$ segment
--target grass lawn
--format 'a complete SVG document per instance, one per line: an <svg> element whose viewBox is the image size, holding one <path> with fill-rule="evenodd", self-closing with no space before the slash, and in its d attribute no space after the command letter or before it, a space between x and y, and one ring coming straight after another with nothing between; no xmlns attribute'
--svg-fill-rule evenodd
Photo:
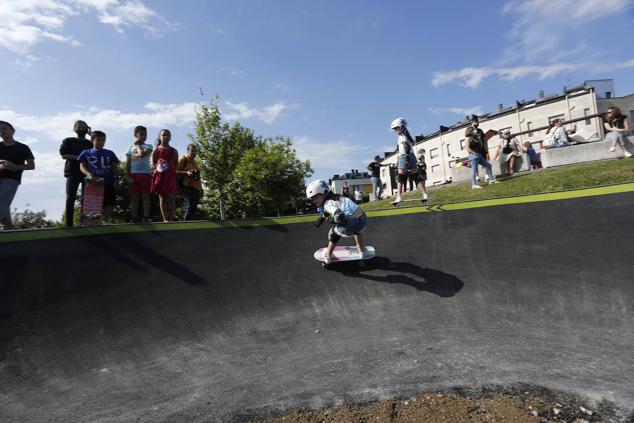
<svg viewBox="0 0 634 423"><path fill-rule="evenodd" d="M430 204L442 204L532 194L586 188L619 183L634 182L634 159L618 159L546 169L534 172L526 172L505 178L499 178L500 183L491 185L481 182L482 190L472 190L470 182L464 182L428 188ZM393 206L388 202L393 201L393 197L384 200L366 203L361 206L367 211L389 208ZM419 199L421 195L417 191L413 193L407 193L402 197L406 199ZM419 206L419 202L409 204ZM403 203L402 206L406 207L409 203Z"/></svg>

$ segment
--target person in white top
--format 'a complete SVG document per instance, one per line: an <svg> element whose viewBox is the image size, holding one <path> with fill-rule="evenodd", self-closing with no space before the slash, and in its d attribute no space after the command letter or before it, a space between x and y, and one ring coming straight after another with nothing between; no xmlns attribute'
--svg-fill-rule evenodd
<svg viewBox="0 0 634 423"><path fill-rule="evenodd" d="M415 143L408 130L406 120L402 118L397 118L391 122L391 129L396 132L398 138L397 142L398 148L398 178L397 187L398 191L394 203L400 203L402 200L402 194L409 175L411 175L420 191L424 191L421 187L421 182L418 170L416 157L414 153L414 145ZM422 198L421 201L426 201L426 198Z"/></svg>
<svg viewBox="0 0 634 423"><path fill-rule="evenodd" d="M553 123L555 127L552 137L553 143L553 147L562 147L569 146L570 142L567 134L563 125L563 121L560 119L555 119Z"/></svg>
<svg viewBox="0 0 634 423"><path fill-rule="evenodd" d="M511 138L511 133L508 129L503 132L493 160L499 159L505 164L507 174L512 176L516 160L523 152L523 150L516 138Z"/></svg>

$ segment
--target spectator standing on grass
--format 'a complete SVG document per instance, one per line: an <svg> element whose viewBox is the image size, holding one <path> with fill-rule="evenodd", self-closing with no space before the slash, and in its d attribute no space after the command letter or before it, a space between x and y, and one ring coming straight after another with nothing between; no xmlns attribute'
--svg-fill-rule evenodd
<svg viewBox="0 0 634 423"><path fill-rule="evenodd" d="M380 171L381 165L381 160L380 156L375 156L374 161L369 164L367 168L371 173L371 181L374 195L376 200L380 200L382 196L382 183L380 177Z"/></svg>
<svg viewBox="0 0 634 423"><path fill-rule="evenodd" d="M359 205L360 204L361 204L363 199L363 195L359 189L358 188L354 190L354 195L355 203Z"/></svg>
<svg viewBox="0 0 634 423"><path fill-rule="evenodd" d="M530 142L525 142L524 145L524 149L526 153L529 158L531 167L531 170L538 170L543 168L542 163L539 157Z"/></svg>
<svg viewBox="0 0 634 423"><path fill-rule="evenodd" d="M19 142L14 139L15 129L9 122L4 121L0 121L0 137L2 140L0 143L0 230L13 229L11 218L11 205L21 181L22 174L24 170L32 170L35 168L34 157L29 147L25 144Z"/></svg>
<svg viewBox="0 0 634 423"><path fill-rule="evenodd" d="M554 128L552 136L553 146L554 148L561 147L565 147L570 145L570 141L567 133L563 125L563 121L560 119L555 119L553 123L554 124Z"/></svg>
<svg viewBox="0 0 634 423"><path fill-rule="evenodd" d="M342 191L342 195L348 198L350 198L350 193L349 188L347 182L344 182L343 184Z"/></svg>
<svg viewBox="0 0 634 423"><path fill-rule="evenodd" d="M474 137L478 140L477 151L476 151L486 162L488 154L488 148L487 150L488 143L485 139L485 134L483 130L479 128L479 119L476 115L472 115L470 125L474 130ZM476 182L479 181L479 173L476 167ZM485 177L488 178L488 173L485 173Z"/></svg>
<svg viewBox="0 0 634 423"><path fill-rule="evenodd" d="M632 154L626 149L626 145L629 143L628 136L631 133L627 116L621 114L620 109L616 107L610 107L608 110L604 119L604 129L609 132L606 136L606 140L610 140L613 141L609 149L610 152L614 152L618 143L625 157L632 157Z"/></svg>
<svg viewBox="0 0 634 423"><path fill-rule="evenodd" d="M511 132L507 129L502 134L500 141L500 145L497 147L494 160L500 159L500 163L503 163L506 170L506 175L512 175L514 172L514 167L517 159L522 153L521 147L516 138L511 138Z"/></svg>
<svg viewBox="0 0 634 423"><path fill-rule="evenodd" d="M180 182L180 192L184 199L185 205L183 220L185 221L190 220L191 216L196 210L202 196L202 186L200 178L200 170L195 158L197 154L197 146L190 143L187 147L187 154L182 156L178 163L176 171Z"/></svg>
<svg viewBox="0 0 634 423"><path fill-rule="evenodd" d="M75 122L73 129L77 136L65 138L63 141L59 151L62 158L66 160L64 170L64 175L66 179L66 194L65 217L65 223L68 228L73 226L74 209L78 190L81 185L83 191L84 175L80 169L80 164L78 157L81 152L93 148L93 143L85 136L90 134L90 129L86 122L79 120Z"/></svg>
<svg viewBox="0 0 634 423"><path fill-rule="evenodd" d="M114 152L104 148L106 140L106 134L101 131L93 131L91 134L91 140L94 148L82 151L78 157L82 173L92 181L103 180L104 188L103 211L103 223L108 225L112 209L115 205L116 199L116 186L118 174L118 168L119 160Z"/></svg>
<svg viewBox="0 0 634 423"><path fill-rule="evenodd" d="M153 149L151 144L146 143L147 137L147 129L142 126L137 126L134 130L135 143L128 150L126 154L126 173L129 184L129 191L131 199L131 216L129 223L139 223L139 200L141 200L143 211L143 223L151 223L150 212L151 205L150 200L150 192L152 179L150 165L150 159Z"/></svg>
<svg viewBox="0 0 634 423"><path fill-rule="evenodd" d="M417 160L417 164L419 179L419 187L423 194L422 201L425 202L428 200L428 194L426 190L427 170L427 166L425 160L425 149L419 148L416 155Z"/></svg>
<svg viewBox="0 0 634 423"><path fill-rule="evenodd" d="M489 183L492 184L497 182L493 176L491 164L483 158L481 152L482 150L481 141L476 132L477 128L470 126L465 131L467 149L469 154L468 156L471 166L471 175L472 189L481 189L482 187L477 183L476 178L478 171L478 165L480 165L486 169Z"/></svg>
<svg viewBox="0 0 634 423"><path fill-rule="evenodd" d="M164 222L174 221L175 207L175 195L178 191L178 187L176 175L176 169L178 161L178 154L177 150L169 145L171 138L171 132L166 129L162 129L157 140L158 145L154 150L152 156L152 162L155 168L153 175L151 191L159 196L159 200L160 208Z"/></svg>
<svg viewBox="0 0 634 423"><path fill-rule="evenodd" d="M416 157L413 150L415 143L407 128L407 123L405 119L401 118L397 118L391 122L391 129L397 134L398 168L398 181L397 185L398 191L394 203L397 204L402 201L402 193L405 191L407 182L410 175L420 189L420 177L416 163Z"/></svg>

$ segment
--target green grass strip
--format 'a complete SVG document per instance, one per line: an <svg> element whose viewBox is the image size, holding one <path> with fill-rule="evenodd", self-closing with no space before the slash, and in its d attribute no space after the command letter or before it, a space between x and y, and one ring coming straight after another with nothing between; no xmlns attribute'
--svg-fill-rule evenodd
<svg viewBox="0 0 634 423"><path fill-rule="evenodd" d="M181 223L133 225L120 225L77 228L39 229L0 233L0 243L20 241L29 241L58 238L125 233L130 233L225 228L256 227L270 225L282 225L311 222L315 222L315 214L314 215L300 216L246 220L210 221L204 221ZM634 183L625 183L584 189L526 195L521 196L432 205L395 208L371 211L367 213L369 217L378 217L442 211L449 211L514 204L528 203L570 199L630 192L634 192Z"/></svg>

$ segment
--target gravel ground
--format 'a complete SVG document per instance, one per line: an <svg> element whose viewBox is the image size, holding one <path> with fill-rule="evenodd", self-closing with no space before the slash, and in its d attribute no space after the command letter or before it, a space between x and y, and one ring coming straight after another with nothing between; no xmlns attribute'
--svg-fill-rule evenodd
<svg viewBox="0 0 634 423"><path fill-rule="evenodd" d="M443 423L511 422L524 423L551 423L632 422L632 415L628 418L612 403L584 400L561 393L554 393L538 388L522 388L524 389L485 390L476 394L455 390L451 392L432 392L419 394L408 399L387 400L366 404L355 404L321 410L294 410L288 414L265 420L252 421L256 423L353 423L389 422L394 423L416 422Z"/></svg>

